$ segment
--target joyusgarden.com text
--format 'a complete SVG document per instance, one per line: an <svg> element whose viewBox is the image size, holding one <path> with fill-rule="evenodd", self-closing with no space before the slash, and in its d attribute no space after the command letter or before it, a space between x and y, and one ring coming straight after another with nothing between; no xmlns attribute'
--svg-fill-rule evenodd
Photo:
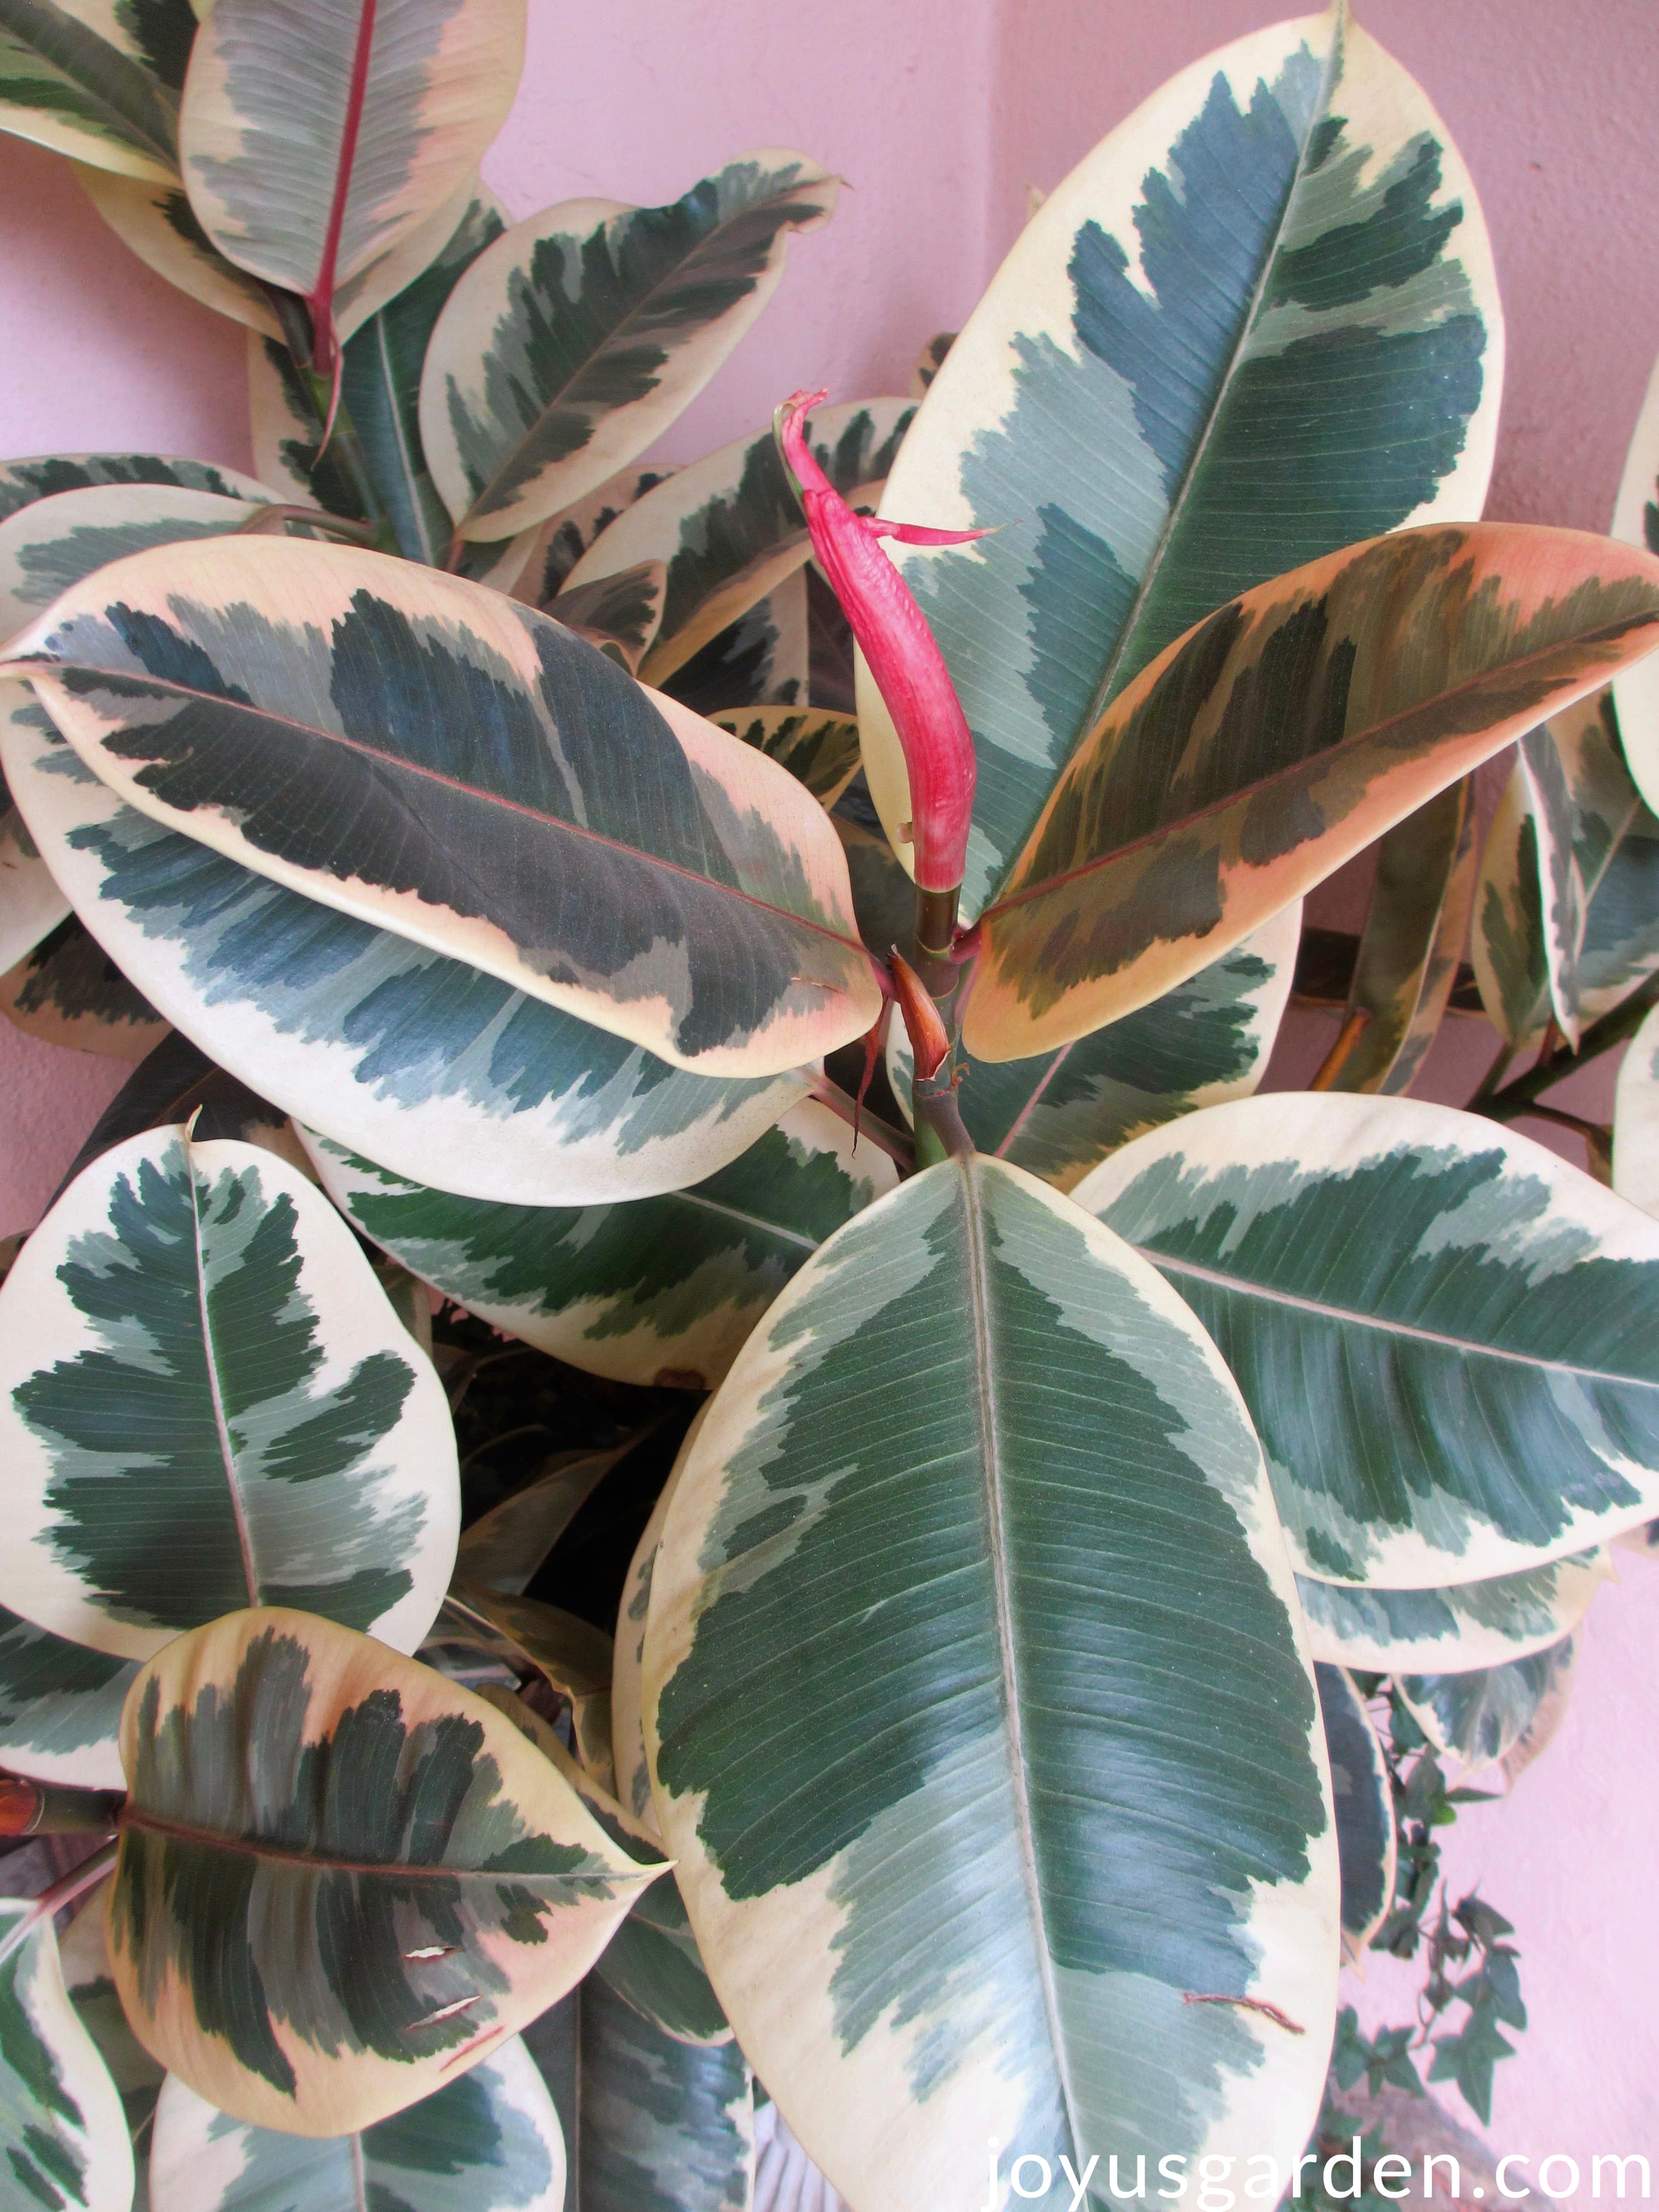
<svg viewBox="0 0 1659 2212"><path fill-rule="evenodd" d="M1091 2155L1078 2166L1064 2154L1056 2160L988 2141L987 2160L988 2193L981 2212L998 2212L1010 2199L1081 2212L1097 2205L1181 2203L1183 2212L1237 2212L1251 2203L1269 2207L1322 2194L1332 2200L1358 2199L1365 2189L1395 2201L1417 2195L1467 2205L1489 2196L1482 2182L1465 2186L1458 2159L1449 2152L1425 2154L1418 2160L1388 2154L1362 2166L1362 2142L1355 2136L1351 2148L1324 2157L1310 2150L1288 2174L1266 2154L1242 2158L1216 2153L1193 2159L1179 2154L1164 2154L1150 2171L1148 2158ZM1652 2196L1650 2161L1643 2154L1601 2154L1591 2158L1587 2175L1577 2160L1561 2152L1540 2155L1510 2152L1496 2158L1494 2203L1518 2203L1530 2197L1559 2203L1577 2199L1584 2190L1594 2202L1647 2201Z"/></svg>

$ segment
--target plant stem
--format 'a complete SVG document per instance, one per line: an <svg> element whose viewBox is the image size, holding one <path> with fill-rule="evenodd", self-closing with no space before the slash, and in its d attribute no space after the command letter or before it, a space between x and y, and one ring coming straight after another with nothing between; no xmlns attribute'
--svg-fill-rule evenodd
<svg viewBox="0 0 1659 2212"><path fill-rule="evenodd" d="M0 1966L9 1960L43 1922L49 1922L59 1911L99 1884L112 1867L118 1847L118 1840L112 1839L104 1848L94 1853L30 1902L30 1907L0 1940Z"/></svg>
<svg viewBox="0 0 1659 2212"><path fill-rule="evenodd" d="M915 975L926 990L949 1040L943 1055L924 1073L921 1042L913 1024L910 1039L916 1056L912 1092L915 1126L915 1158L918 1168L936 1164L945 1158L970 1157L975 1148L962 1118L956 1092L961 1076L956 1060L958 1025L957 1000L963 969L953 955L960 887L943 893L916 888L915 932Z"/></svg>
<svg viewBox="0 0 1659 2212"><path fill-rule="evenodd" d="M0 1773L0 1838L43 1835L107 1834L116 1826L125 1793L66 1789Z"/></svg>
<svg viewBox="0 0 1659 2212"><path fill-rule="evenodd" d="M1478 1091L1468 1109L1505 1123L1528 1109L1540 1095L1594 1059L1628 1041L1659 1000L1659 976L1655 976L1629 998L1583 1032L1577 1056L1545 1059L1541 1054L1533 1067L1483 1098Z"/></svg>
<svg viewBox="0 0 1659 2212"><path fill-rule="evenodd" d="M1502 1045L1487 1069L1469 1103L1469 1110L1477 1110L1481 1103L1493 1096L1516 1056L1516 1048L1506 1042Z"/></svg>
<svg viewBox="0 0 1659 2212"><path fill-rule="evenodd" d="M866 1137L907 1172L915 1165L915 1146L908 1134L871 1113L867 1107L859 1109L853 1099L839 1086L823 1076L817 1077L810 1095L848 1125L857 1128L860 1139Z"/></svg>
<svg viewBox="0 0 1659 2212"><path fill-rule="evenodd" d="M1311 1081L1310 1087L1315 1092L1327 1091L1334 1088L1338 1077L1372 1019L1369 1008L1358 1007L1348 1013L1329 1052Z"/></svg>

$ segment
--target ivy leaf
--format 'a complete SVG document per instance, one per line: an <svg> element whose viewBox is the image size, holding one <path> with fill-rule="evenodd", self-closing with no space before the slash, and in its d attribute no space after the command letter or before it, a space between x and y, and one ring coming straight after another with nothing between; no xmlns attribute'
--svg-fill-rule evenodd
<svg viewBox="0 0 1659 2212"><path fill-rule="evenodd" d="M1492 2074L1496 2063L1514 2053L1514 2047L1501 2033L1494 2008L1486 2002L1474 2005L1461 2031L1434 2039L1435 2056L1429 2075L1430 2083L1453 2081L1467 2102L1484 2124L1490 2124Z"/></svg>

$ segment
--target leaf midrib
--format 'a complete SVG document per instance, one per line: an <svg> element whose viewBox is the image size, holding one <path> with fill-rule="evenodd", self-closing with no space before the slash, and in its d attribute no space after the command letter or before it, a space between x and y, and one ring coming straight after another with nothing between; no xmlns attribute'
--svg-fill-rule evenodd
<svg viewBox="0 0 1659 2212"><path fill-rule="evenodd" d="M191 1140L187 1133L183 1144L185 1171L190 1193L198 1312L211 1407L250 1606L258 1607L263 1601L263 1589L255 1560L246 1506L242 1493L218 1370L218 1355L210 1317L198 1187Z"/></svg>
<svg viewBox="0 0 1659 2212"><path fill-rule="evenodd" d="M1335 1325L1367 1328L1413 1340L1463 1357L1487 1358L1586 1382L1615 1384L1635 1389L1659 1389L1659 1380L1540 1358L1519 1351L1451 1335L1382 1316L1371 1315L1262 1284L1258 1280L1170 1257L1154 1245L1126 1241L1163 1274L1180 1274L1236 1295L1303 1312Z"/></svg>
<svg viewBox="0 0 1659 2212"><path fill-rule="evenodd" d="M976 1373L975 1405L980 1429L987 1516L1009 1763L1021 1864L1054 2058L1073 2148L1083 2144L1048 1938L1024 1745L1018 1658L1012 1630L1012 1603L1005 1537L1001 1449L989 1301L989 1264L978 1161L971 1158L959 1165L967 1220L967 1245Z"/></svg>
<svg viewBox="0 0 1659 2212"><path fill-rule="evenodd" d="M129 1828L198 1847L252 1857L262 1862L317 1870L404 1881L479 1881L492 1884L532 1885L538 1882L586 1883L614 1887L629 1880L626 1871L494 1869L404 1860L357 1862L272 1844L167 1820L129 1802L118 1824L123 1832Z"/></svg>
<svg viewBox="0 0 1659 2212"><path fill-rule="evenodd" d="M283 731L301 733L341 747L392 773L429 782L481 805L524 817L555 832L579 838L763 913L850 951L873 966L872 957L861 943L822 923L678 863L517 800L508 799L348 737L246 702L231 700L143 672L112 670L104 665L42 657L0 662L0 676L12 669L27 676L33 670L48 678L68 672L98 680L118 679L171 697L230 708ZM428 841L433 833L414 813L394 782L389 788ZM223 816L224 805L214 801L198 810L169 809L175 815L198 811ZM384 921L377 924L396 936L403 933ZM357 878L376 891L386 889L368 878ZM254 851L265 851L244 837L242 842ZM101 738L94 740L100 753L106 750ZM460 865L446 851L450 865ZM314 877L321 871L299 871Z"/></svg>
<svg viewBox="0 0 1659 2212"><path fill-rule="evenodd" d="M138 63L90 27L54 5L51 12L61 16L69 47L87 74L31 40L26 24L38 26L42 9L26 4L17 10L0 0L0 30L12 36L45 66L57 72L102 112L112 134L154 157L177 176L176 122L172 135L167 127L176 116L176 104L170 93ZM112 96L112 87L124 90L131 104L131 112ZM89 74L94 58L101 65L106 81L100 83ZM151 116L146 121L137 111L148 105Z"/></svg>

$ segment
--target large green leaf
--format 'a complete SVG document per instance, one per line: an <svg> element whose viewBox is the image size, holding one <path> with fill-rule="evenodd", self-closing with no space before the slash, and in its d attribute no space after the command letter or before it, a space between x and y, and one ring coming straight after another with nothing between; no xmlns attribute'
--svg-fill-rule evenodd
<svg viewBox="0 0 1659 2212"><path fill-rule="evenodd" d="M430 264L404 289L352 332L343 346L339 402L362 474L347 468L333 444L319 462L325 428L311 388L296 373L283 345L255 337L248 344L253 453L260 470L331 510L382 521L404 557L433 565L442 563L451 537L449 520L428 471L418 432L417 407L422 365L435 321L460 275L507 226L493 193L475 185L458 223Z"/></svg>
<svg viewBox="0 0 1659 2212"><path fill-rule="evenodd" d="M179 91L193 22L187 0L160 0L143 7L123 7L112 0L0 0L0 128L77 159L125 175L164 182L176 176Z"/></svg>
<svg viewBox="0 0 1659 2212"><path fill-rule="evenodd" d="M0 1537L0 1597L39 1626L123 1658L146 1659L180 1632L266 1600L302 1605L411 1650L435 1616L453 1561L460 1510L455 1445L441 1382L388 1306L349 1231L307 1177L270 1153L232 1140L194 1144L177 1127L144 1133L104 1154L66 1191L22 1250L0 1291L0 1435L8 1464L9 1508Z"/></svg>
<svg viewBox="0 0 1659 2212"><path fill-rule="evenodd" d="M1522 738L1514 769L1486 838L1477 887L1472 960L1484 1007L1494 1025L1517 1049L1537 1044L1552 1014L1569 1038L1626 999L1659 964L1659 824L1644 805L1626 764L1608 692L1595 694Z"/></svg>
<svg viewBox="0 0 1659 2212"><path fill-rule="evenodd" d="M534 2024L525 2038L550 2087L572 2148L570 2212L749 2212L754 2179L754 2098L752 2075L737 2045L696 2048L660 2033L593 1974L564 2003Z"/></svg>
<svg viewBox="0 0 1659 2212"><path fill-rule="evenodd" d="M1216 611L1122 690L1074 751L981 927L981 955L964 1015L968 1052L1003 1059L1064 1042L1172 988L1535 722L1597 687L1620 666L1659 645L1659 559L1578 533L1480 523L1403 532L1350 548L1262 585Z"/></svg>
<svg viewBox="0 0 1659 2212"><path fill-rule="evenodd" d="M777 287L790 234L823 222L834 207L838 182L800 154L769 149L732 161L668 207L640 210L590 199L562 203L518 225L482 257L456 288L433 336L422 385L419 427L433 477L462 538L498 538L543 521L590 493L654 441L730 354Z"/></svg>
<svg viewBox="0 0 1659 2212"><path fill-rule="evenodd" d="M1295 2156L1317 2110L1334 2006L1339 1882L1316 1699L1259 1447L1218 1356L1152 1269L1048 1187L1003 1163L975 1158L936 1165L842 1229L798 1275L741 1352L686 1461L653 1570L642 1705L656 1808L709 1975L742 2044L815 2160L861 2212L984 2200L987 2136L1082 2170L1095 2148Z"/></svg>
<svg viewBox="0 0 1659 2212"><path fill-rule="evenodd" d="M1351 1676L1340 1667L1319 1662L1315 1670L1330 1769L1340 1862L1342 1944L1345 1965L1359 1961L1393 1903L1398 1846L1392 1789L1379 1738Z"/></svg>
<svg viewBox="0 0 1659 2212"><path fill-rule="evenodd" d="M1330 1087L1351 1091L1402 1091L1416 1073L1445 1007L1468 928L1475 864L1474 780L1467 777L1396 824L1378 842L1374 880L1344 1017L1344 1027L1358 1025L1357 1042L1342 1060Z"/></svg>
<svg viewBox="0 0 1659 2212"><path fill-rule="evenodd" d="M1616 538L1659 554L1659 366L1656 364L1632 438L1614 507L1611 532ZM1659 672L1650 665L1621 676L1613 686L1618 718L1632 775L1649 807L1659 812Z"/></svg>
<svg viewBox="0 0 1659 2212"><path fill-rule="evenodd" d="M356 2134L315 2139L249 2125L216 2110L176 2077L168 2078L157 2107L149 2172L156 2212L563 2212L567 2154L558 2117L541 2075L519 2038L513 2036L465 2075Z"/></svg>
<svg viewBox="0 0 1659 2212"><path fill-rule="evenodd" d="M555 622L479 586L374 554L289 541L231 539L132 556L67 592L11 648L64 735L130 804L289 887L450 955L704 1075L775 1074L862 1033L875 1019L881 997L868 957L855 940L842 854L822 811L784 770L633 680Z"/></svg>
<svg viewBox="0 0 1659 2212"><path fill-rule="evenodd" d="M1317 1578L1403 1589L1476 1581L1578 1553L1654 1515L1659 1493L1659 1227L1553 1153L1498 1125L1418 1101L1324 1095L1261 1097L1215 1108L1136 1140L1079 1185L1076 1198L1161 1268L1222 1349L1261 1433L1285 1529L1300 1571Z"/></svg>
<svg viewBox="0 0 1659 2212"><path fill-rule="evenodd" d="M0 761L56 878L123 969L216 1061L298 1119L411 1180L497 1201L586 1204L644 1195L696 1182L743 1152L805 1091L804 1077L711 1079L674 1070L647 1052L468 967L283 888L121 804L74 755L41 713L28 727L0 727Z"/></svg>
<svg viewBox="0 0 1659 2212"><path fill-rule="evenodd" d="M143 483L90 486L48 495L21 507L0 522L0 636L11 637L67 589L107 563L150 547L233 534L243 529L257 511L238 493L215 493L185 488ZM276 501L281 495L268 491L266 501Z"/></svg>
<svg viewBox="0 0 1659 2212"><path fill-rule="evenodd" d="M123 1717L122 1753L130 1783L110 1917L112 1965L122 2002L147 2046L203 2097L250 2124L317 2136L368 2127L466 2070L577 1983L656 1867L644 1867L611 1841L560 1773L487 1703L436 1674L335 1624L283 1609L234 1613L173 1642L140 1673Z"/></svg>
<svg viewBox="0 0 1659 2212"><path fill-rule="evenodd" d="M1292 984L1303 912L1298 900L1225 956L1137 1012L1048 1054L973 1065L957 1094L964 1122L978 1149L1024 1167L1064 1190L1133 1136L1197 1108L1251 1093L1265 1073ZM908 1114L913 1064L907 1039L896 1022L890 1038L888 1068L896 1094Z"/></svg>
<svg viewBox="0 0 1659 2212"><path fill-rule="evenodd" d="M1243 39L1182 71L1140 106L1060 185L1024 231L932 383L883 501L884 512L908 523L1000 528L968 553L896 555L941 643L974 731L980 771L963 908L970 917L1008 887L1056 780L1110 701L1189 626L1236 594L1350 543L1407 524L1478 516L1492 464L1502 377L1503 327L1489 243L1469 174L1420 88L1338 7ZM890 836L911 812L901 755L865 670L858 703L872 784Z"/></svg>
<svg viewBox="0 0 1659 2212"><path fill-rule="evenodd" d="M66 1990L51 1917L32 1900L0 1900L0 2161L8 2173L8 2205L52 2212L130 2212L134 2191L134 2165L120 2094Z"/></svg>
<svg viewBox="0 0 1659 2212"><path fill-rule="evenodd" d="M472 173L513 102L522 58L526 0L299 0L275 9L261 0L232 0L213 8L192 49L179 119L180 159L193 211L217 249L239 267L312 301L313 315L331 321L335 289L367 269L444 208Z"/></svg>
<svg viewBox="0 0 1659 2212"><path fill-rule="evenodd" d="M607 1208L486 1205L418 1187L327 1143L313 1143L312 1155L325 1188L355 1226L448 1297L495 1326L575 1366L623 1382L708 1389L723 1375L765 1307L827 1236L897 1180L892 1160L867 1142L854 1153L852 1130L826 1107L805 1100L738 1158L691 1188Z"/></svg>
<svg viewBox="0 0 1659 2212"><path fill-rule="evenodd" d="M1522 1741L1548 1700L1565 1698L1575 1662L1575 1640L1571 1637L1533 1654L1482 1669L1437 1674L1402 1675L1396 1685L1401 1699L1437 1749L1456 1759L1465 1771L1472 1774L1504 1759Z"/></svg>
<svg viewBox="0 0 1659 2212"><path fill-rule="evenodd" d="M627 510L583 557L568 579L574 588L647 558L665 561L668 570L660 632L641 668L643 679L659 684L811 557L804 511L769 431L737 441L676 475ZM819 410L810 420L810 445L822 469L842 496L863 507L874 504L915 411L909 400L878 399Z"/></svg>
<svg viewBox="0 0 1659 2212"><path fill-rule="evenodd" d="M1317 1659L1360 1671L1394 1674L1461 1669L1502 1663L1558 1642L1577 1626L1596 1590L1613 1572L1609 1549L1599 1547L1527 1570L1467 1583L1410 1589L1328 1583L1298 1576L1297 1585L1310 1647Z"/></svg>

